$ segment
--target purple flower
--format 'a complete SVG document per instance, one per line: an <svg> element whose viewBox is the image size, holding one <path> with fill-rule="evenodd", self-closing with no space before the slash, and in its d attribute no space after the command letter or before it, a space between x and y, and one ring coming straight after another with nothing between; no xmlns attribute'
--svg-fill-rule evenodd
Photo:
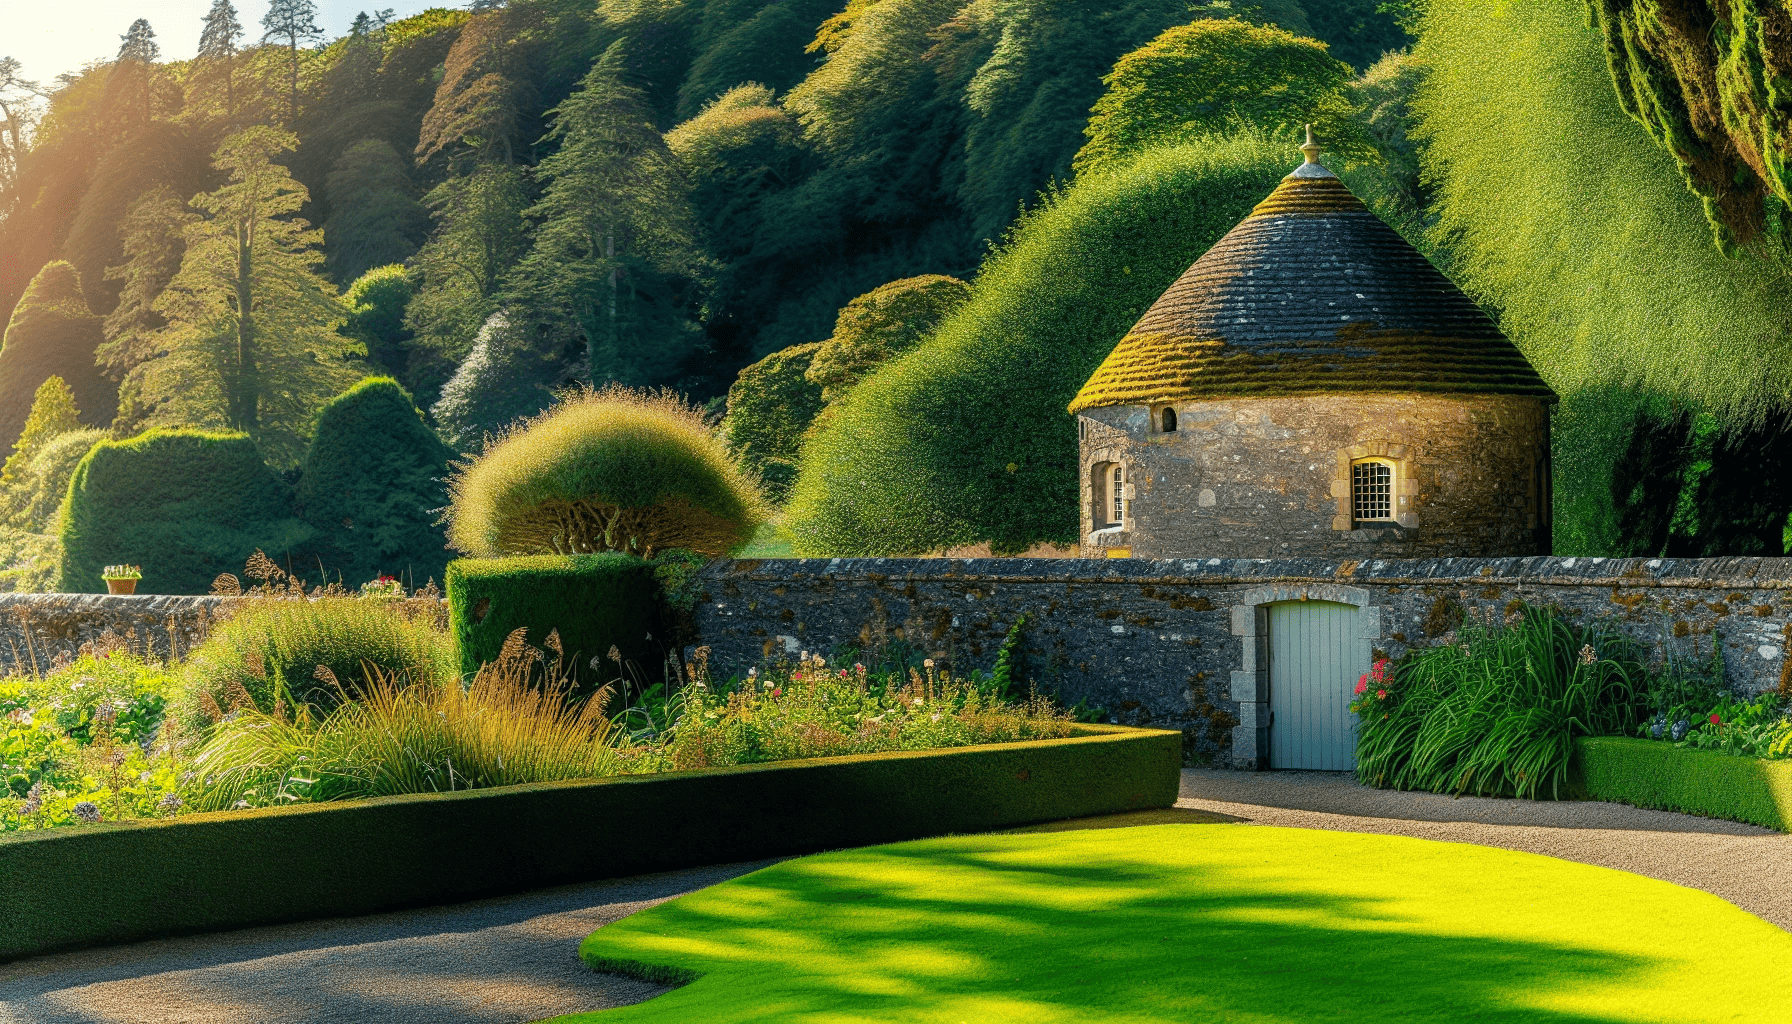
<svg viewBox="0 0 1792 1024"><path fill-rule="evenodd" d="M83 822L94 823L101 821L101 813L96 804L88 801L83 801L76 804L72 809L74 816Z"/></svg>

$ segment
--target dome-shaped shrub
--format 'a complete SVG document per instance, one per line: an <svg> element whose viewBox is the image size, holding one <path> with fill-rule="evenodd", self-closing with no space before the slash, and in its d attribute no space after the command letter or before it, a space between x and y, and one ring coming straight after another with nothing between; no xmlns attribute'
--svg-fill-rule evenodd
<svg viewBox="0 0 1792 1024"><path fill-rule="evenodd" d="M670 392L646 393L613 386L576 395L536 417L521 422L487 444L483 454L461 467L451 483L449 539L456 548L480 557L622 551L648 556L667 548L686 548L706 554L720 554L748 541L766 516L758 484L729 458L724 442L705 426L701 413Z"/></svg>

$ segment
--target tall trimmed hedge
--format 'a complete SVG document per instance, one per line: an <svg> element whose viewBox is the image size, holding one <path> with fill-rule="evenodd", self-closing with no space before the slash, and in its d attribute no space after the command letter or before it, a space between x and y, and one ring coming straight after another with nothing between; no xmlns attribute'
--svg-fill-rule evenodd
<svg viewBox="0 0 1792 1024"><path fill-rule="evenodd" d="M90 312L73 265L58 260L44 266L33 279L11 316L0 349L0 451L9 451L18 440L28 419L36 391L50 376L61 376L70 386L83 421L93 425L109 425L117 409L117 388L99 373L94 352L103 340L102 319Z"/></svg>
<svg viewBox="0 0 1792 1024"><path fill-rule="evenodd" d="M127 440L100 442L81 460L70 483L61 535L63 550L56 586L63 592L104 592L100 571L106 564L129 563L142 566L141 594L206 594L218 573L241 571L245 561L259 548L279 562L288 551L313 537L312 528L293 516L291 490L268 469L248 435L178 430L153 430Z"/></svg>
<svg viewBox="0 0 1792 1024"><path fill-rule="evenodd" d="M987 540L997 552L1018 552L1038 542L1075 543L1078 517L1076 425L1065 408L1091 373L1148 306L1201 254L1243 218L1301 159L1293 140L1247 136L1155 150L1086 176L1025 219L1010 242L991 257L973 285L971 297L921 346L883 367L834 404L808 440L784 522L799 554L836 556L916 553Z"/></svg>
<svg viewBox="0 0 1792 1024"><path fill-rule="evenodd" d="M527 628L526 642L554 658L546 646L549 633L557 630L567 662L583 690L599 686L624 674L607 656L612 647L640 668L648 684L661 681L660 664L675 643L653 564L625 554L608 554L456 560L446 567L450 625L463 674L476 672L481 665L495 660L507 636L517 628Z"/></svg>
<svg viewBox="0 0 1792 1024"><path fill-rule="evenodd" d="M437 523L439 511L447 502L446 478L451 454L427 425L403 388L390 377L369 377L324 406L306 458L297 496L304 516L324 537L320 553L325 569L352 588L383 573L399 577L412 590L431 579L440 582L449 559L444 531Z"/></svg>

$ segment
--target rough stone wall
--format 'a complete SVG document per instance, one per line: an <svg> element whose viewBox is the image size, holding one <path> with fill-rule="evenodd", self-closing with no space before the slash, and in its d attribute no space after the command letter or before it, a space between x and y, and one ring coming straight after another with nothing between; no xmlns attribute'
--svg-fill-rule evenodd
<svg viewBox="0 0 1792 1024"><path fill-rule="evenodd" d="M1404 560L888 559L723 561L705 569L696 626L722 672L807 650L844 654L898 642L961 670L988 669L1015 618L1028 615L1022 646L1026 678L1070 704L1082 700L1108 709L1116 722L1181 729L1191 760L1261 768L1266 699L1254 646L1260 639L1258 609L1279 600L1339 600L1363 608L1364 656L1399 657L1412 647L1440 643L1465 610L1504 618L1519 602L1557 606L1580 621L1600 623L1640 641L1657 659L1666 653L1703 662L1721 644L1729 683L1746 694L1789 685L1785 653L1792 631L1792 559L1616 560L1539 557L1525 558Z"/></svg>
<svg viewBox="0 0 1792 1024"><path fill-rule="evenodd" d="M239 598L205 596L59 594L0 594L0 667L6 674L29 671L34 658L39 671L47 671L59 654L75 655L81 645L111 632L135 649L162 658L182 656L204 639L215 619L226 613Z"/></svg>
<svg viewBox="0 0 1792 1024"><path fill-rule="evenodd" d="M1173 403L1178 429L1161 431L1162 405L1098 408L1080 414L1083 554L1093 558L1123 548L1133 557L1160 558L1189 556L1379 558L1466 557L1540 553L1548 550L1548 407L1538 398L1499 396L1408 395L1320 396ZM1393 463L1396 522L1360 529L1350 518L1349 463L1371 456ZM1095 467L1122 463L1128 483L1129 519L1118 529L1108 526L1107 474Z"/></svg>

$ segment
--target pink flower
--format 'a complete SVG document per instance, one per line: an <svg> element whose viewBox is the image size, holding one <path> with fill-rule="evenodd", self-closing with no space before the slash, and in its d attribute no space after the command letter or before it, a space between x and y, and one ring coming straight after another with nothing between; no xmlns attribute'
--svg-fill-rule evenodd
<svg viewBox="0 0 1792 1024"><path fill-rule="evenodd" d="M1367 689L1368 685L1369 675L1364 673L1359 679L1358 683L1355 688L1354 693L1359 695L1364 693Z"/></svg>
<svg viewBox="0 0 1792 1024"><path fill-rule="evenodd" d="M781 688L775 688L771 691L771 695L774 699L780 697L782 692Z"/></svg>
<svg viewBox="0 0 1792 1024"><path fill-rule="evenodd" d="M1385 689L1379 689L1375 692L1378 699L1385 699L1387 692Z"/></svg>
<svg viewBox="0 0 1792 1024"><path fill-rule="evenodd" d="M1710 722L1714 725L1721 725L1721 720L1719 714L1715 713L1710 715Z"/></svg>

